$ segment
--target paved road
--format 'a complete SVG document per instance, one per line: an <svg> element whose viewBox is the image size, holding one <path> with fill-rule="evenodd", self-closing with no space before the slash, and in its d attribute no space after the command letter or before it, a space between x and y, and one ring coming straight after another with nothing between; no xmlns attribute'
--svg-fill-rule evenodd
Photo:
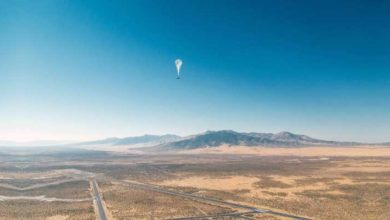
<svg viewBox="0 0 390 220"><path fill-rule="evenodd" d="M107 218L102 202L99 192L98 186L96 180L94 179L93 178L92 183L93 189L95 197L96 204L98 209L99 219L100 220L107 220Z"/></svg>
<svg viewBox="0 0 390 220"><path fill-rule="evenodd" d="M199 201L204 201L209 202L215 204L220 204L228 206L237 208L246 209L254 213L260 214L262 213L266 213L285 217L298 220L311 220L308 218L302 217L289 214L280 212L276 212L271 210L259 209L258 208L240 204L221 200L213 198L195 195L187 193L175 191L170 189L166 189L162 187L150 184L139 183L133 182L121 181L122 183L138 188L146 190L149 190L181 197L187 198Z"/></svg>

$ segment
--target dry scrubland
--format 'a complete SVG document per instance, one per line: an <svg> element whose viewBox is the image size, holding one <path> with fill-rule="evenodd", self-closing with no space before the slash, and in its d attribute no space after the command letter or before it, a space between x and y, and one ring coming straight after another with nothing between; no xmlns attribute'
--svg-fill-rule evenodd
<svg viewBox="0 0 390 220"><path fill-rule="evenodd" d="M80 199L89 198L91 195L89 189L89 184L87 181L83 181L79 181L63 183L57 185L53 185L42 187L36 188L29 190L21 191L5 188L0 186L0 195L7 196L39 196L44 195L47 197L53 197L67 199ZM12 181L9 182L12 184Z"/></svg>
<svg viewBox="0 0 390 220"><path fill-rule="evenodd" d="M21 201L0 201L0 220L23 220L27 219L36 220L41 220L45 219L52 220L90 220L95 219L93 207L91 202L77 202L73 203L53 202L26 201L25 201L19 200Z"/></svg>
<svg viewBox="0 0 390 220"><path fill-rule="evenodd" d="M179 163L172 159L176 157L162 159L158 162L147 163L132 165L126 169L122 167L122 173L112 173L116 178L155 184L185 192L248 204L256 207L277 210L317 219L387 219L390 214L390 158L354 158L286 157L279 157L233 156L228 156L199 156L187 157L187 163L182 157ZM202 212L189 208L184 200L180 198L171 198L165 195L137 190L127 189L117 185L105 185L103 190L105 198L110 210L120 219L126 219L124 216L137 212L137 216L141 219L145 219L152 214L147 207L160 207L163 211L156 211L168 215L173 212L178 215L197 214L201 216ZM203 213L214 212L206 209ZM125 210L124 207L133 207ZM166 204L165 208L160 206Z"/></svg>
<svg viewBox="0 0 390 220"><path fill-rule="evenodd" d="M190 190L194 193L229 200L238 201L256 206L282 210L317 219L387 219L390 214L390 161L386 159L344 159L316 160L303 158L288 160L281 158L267 161L257 160L232 164L221 164L202 170L176 173L176 178L162 181L157 181L153 183L175 188L179 190Z"/></svg>
<svg viewBox="0 0 390 220"><path fill-rule="evenodd" d="M28 195L34 196L41 195L45 195L48 197L53 197L69 199L82 199L91 197L91 195L89 189L89 183L86 181L77 181L73 182L63 183L62 184L50 186L45 187L32 190L28 192Z"/></svg>
<svg viewBox="0 0 390 220"><path fill-rule="evenodd" d="M86 156L82 158L55 158L44 164L32 157L23 169L19 169L10 162L0 162L0 196L20 196L20 191L4 188L1 184L27 187L33 185L58 181L70 174L70 170L86 171L95 174L111 219L165 219L190 216L201 216L239 211L234 208L187 199L181 197L130 187L123 183L130 181L153 184L170 189L248 205L323 220L345 219L384 220L390 216L390 157L340 157L308 156L304 157L288 156L267 156L236 154L200 154L142 155L108 154L103 157ZM94 209L91 201L75 202L49 202L18 200L0 201L0 220L41 219L57 220L74 219L95 219ZM89 182L85 181L77 181L36 188L22 193L28 196L45 195L49 197L77 199L82 198L91 198ZM264 214L258 214L252 219L284 219ZM19 179L32 179L26 183ZM43 176L48 179L38 179ZM77 171L73 175L77 177Z"/></svg>
<svg viewBox="0 0 390 220"><path fill-rule="evenodd" d="M29 178L3 179L0 178L0 184L11 185L21 188L29 187L30 186L40 184L44 184L69 179L69 178L62 176L57 177L41 178L29 179ZM0 176L1 178L1 173Z"/></svg>
<svg viewBox="0 0 390 220"><path fill-rule="evenodd" d="M231 212L232 210L224 207L220 207L197 202L190 200L154 192L130 188L126 186L118 184L101 184L101 189L104 193L104 198L107 205L112 214L115 219L165 219L192 216L199 216L211 214Z"/></svg>
<svg viewBox="0 0 390 220"><path fill-rule="evenodd" d="M15 186L23 188L34 186L38 186L40 187L23 190L17 190L4 187L0 187L0 220L19 220L32 219L40 220L44 219L51 220L90 220L95 219L95 215L91 198L90 187L88 181L78 181L61 183L53 185L43 186L46 184L55 182L66 179L65 177L51 178L37 178L42 177L46 175L38 173L31 177L32 179L22 179L18 178L14 179L9 178L10 176L17 177L11 173L4 173L1 183L7 186ZM76 199L90 199L86 201L75 201L61 202L55 201L23 200L2 200L1 196L18 197L30 197L45 196L45 198ZM19 172L19 176L23 176L23 174ZM25 176L29 176L27 172Z"/></svg>
<svg viewBox="0 0 390 220"><path fill-rule="evenodd" d="M304 156L309 157L317 156L336 157L390 157L390 147L378 146L370 146L348 147L305 147L271 147L259 147L237 146L230 146L222 145L224 146L209 148L202 148L191 150L183 151L180 153L187 154L244 154L262 156L295 156L300 157Z"/></svg>

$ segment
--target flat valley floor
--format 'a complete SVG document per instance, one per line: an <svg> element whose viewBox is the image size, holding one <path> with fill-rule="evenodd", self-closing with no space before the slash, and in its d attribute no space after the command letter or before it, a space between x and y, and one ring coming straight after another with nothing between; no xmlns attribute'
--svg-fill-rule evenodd
<svg viewBox="0 0 390 220"><path fill-rule="evenodd" d="M0 220L42 219L53 220L78 219L228 219L355 219L387 219L390 215L390 157L361 157L273 156L218 154L173 154L169 155L155 154L128 154L88 151L76 152L39 153L32 155L17 154L13 155L0 155Z"/></svg>

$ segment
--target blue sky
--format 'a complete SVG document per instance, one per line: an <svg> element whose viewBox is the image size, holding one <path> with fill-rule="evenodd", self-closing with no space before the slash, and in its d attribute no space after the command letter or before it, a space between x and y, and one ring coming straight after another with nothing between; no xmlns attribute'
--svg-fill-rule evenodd
<svg viewBox="0 0 390 220"><path fill-rule="evenodd" d="M226 0L222 1L190 0L95 1L57 0L27 1L0 1L0 139L21 141L34 140L81 140L115 136L174 133L184 135L210 130L227 129L264 132L290 131L327 139L377 142L390 140L390 12L390 1L344 1ZM184 61L181 80L176 80L174 60L179 57Z"/></svg>

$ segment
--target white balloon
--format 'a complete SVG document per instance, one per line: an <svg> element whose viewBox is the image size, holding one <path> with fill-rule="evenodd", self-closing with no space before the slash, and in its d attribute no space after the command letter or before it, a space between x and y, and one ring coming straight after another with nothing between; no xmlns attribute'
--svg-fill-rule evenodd
<svg viewBox="0 0 390 220"><path fill-rule="evenodd" d="M178 80L180 77L180 70L183 63L184 62L180 59L177 59L176 58L175 63L177 70Z"/></svg>

